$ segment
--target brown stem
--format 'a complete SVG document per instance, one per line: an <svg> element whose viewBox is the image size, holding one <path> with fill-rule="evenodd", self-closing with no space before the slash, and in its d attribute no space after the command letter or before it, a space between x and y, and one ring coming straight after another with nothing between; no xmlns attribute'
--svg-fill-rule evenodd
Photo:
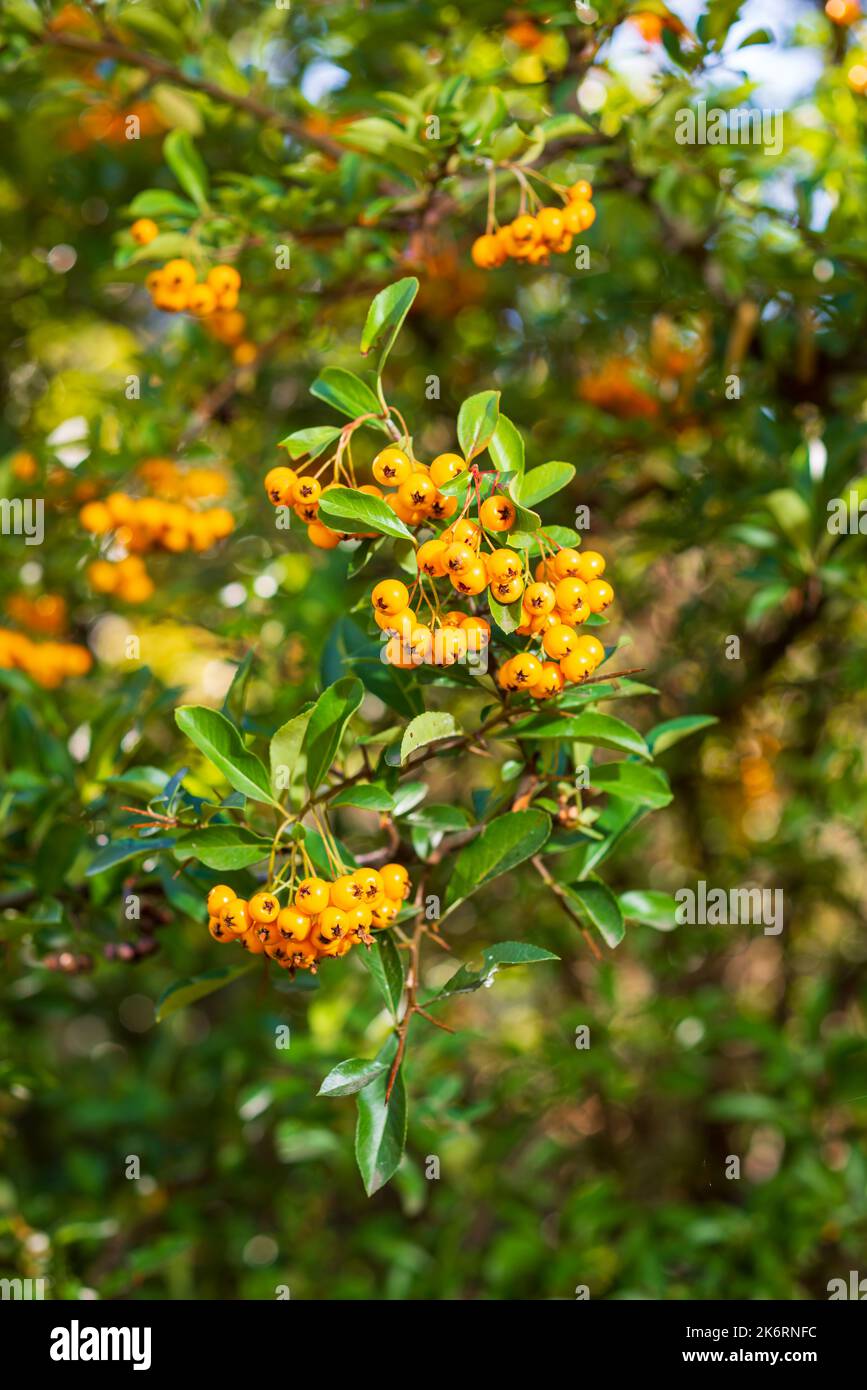
<svg viewBox="0 0 867 1390"><path fill-rule="evenodd" d="M569 903L567 898L561 887L550 874L543 862L538 856L534 856L531 861L534 867L548 888L557 899L563 909L579 930L594 958L598 961L602 961L602 955L598 947Z"/></svg>

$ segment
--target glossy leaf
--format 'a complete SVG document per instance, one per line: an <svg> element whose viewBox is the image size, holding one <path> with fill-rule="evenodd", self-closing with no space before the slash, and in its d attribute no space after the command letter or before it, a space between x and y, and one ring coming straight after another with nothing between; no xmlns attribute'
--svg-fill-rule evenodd
<svg viewBox="0 0 867 1390"><path fill-rule="evenodd" d="M222 773L231 786L250 799L265 802L273 801L268 775L261 761L245 747L240 733L225 717L216 711L202 706L181 706L175 712L176 723L180 729Z"/></svg>

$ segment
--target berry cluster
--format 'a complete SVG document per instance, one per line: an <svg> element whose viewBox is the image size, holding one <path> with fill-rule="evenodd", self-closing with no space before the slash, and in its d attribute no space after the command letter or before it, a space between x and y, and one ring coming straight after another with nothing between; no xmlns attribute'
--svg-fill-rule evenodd
<svg viewBox="0 0 867 1390"><path fill-rule="evenodd" d="M465 461L456 454L443 454L434 459L429 467L410 458L402 449L391 445L380 452L373 461L372 472L376 482L362 485L355 490L382 499L406 525L417 527L427 520L442 521L452 516L457 509L457 498L442 495L439 488L467 467ZM310 542L322 549L332 549L342 540L351 537L364 537L367 533L338 533L318 520L319 501L323 493L338 485L336 481L322 486L317 477L308 476L286 466L277 466L265 476L265 490L273 506L291 506L298 517L307 524Z"/></svg>
<svg viewBox="0 0 867 1390"><path fill-rule="evenodd" d="M127 550L142 554L158 548L177 554L191 548L198 551L208 550L215 542L228 536L234 528L234 518L228 509L221 506L197 511L183 503L166 501L153 496L137 498L121 492L114 492L103 501L88 502L80 511L79 518L84 529L97 536L113 533L117 543Z"/></svg>
<svg viewBox="0 0 867 1390"><path fill-rule="evenodd" d="M344 956L355 944L372 944L371 930L387 929L394 923L410 890L409 876L403 866L392 862L381 869L363 868L340 876L332 882L312 875L297 883L291 906L281 907L276 893L258 892L249 901L238 897L230 886L218 884L207 894L208 932L219 942L237 941L252 954L264 954L287 970L309 970L315 974L320 959Z"/></svg>
<svg viewBox="0 0 867 1390"><path fill-rule="evenodd" d="M83 676L89 672L93 663L91 654L87 648L78 644L49 641L40 643L34 642L24 634L0 628L0 669L20 669L46 689L56 688L68 677Z"/></svg>
<svg viewBox="0 0 867 1390"><path fill-rule="evenodd" d="M233 265L222 264L211 268L203 281L198 281L195 266L187 258L178 257L170 260L147 275L145 283L155 307L165 313L189 312L202 321L210 334L218 341L234 349L234 361L241 366L253 364L258 354L255 344L245 339L246 317L237 308L241 286L241 275ZM151 231L155 224L148 219L139 219L131 228L134 239L146 246L153 238Z"/></svg>
<svg viewBox="0 0 867 1390"><path fill-rule="evenodd" d="M510 223L489 231L475 240L471 252L475 265L482 269L500 268L509 259L526 262L533 265L547 264L551 253L566 254L571 249L573 237L588 229L597 216L592 201L592 186L583 179L568 190L563 207L547 206L539 208L535 214L522 213Z"/></svg>

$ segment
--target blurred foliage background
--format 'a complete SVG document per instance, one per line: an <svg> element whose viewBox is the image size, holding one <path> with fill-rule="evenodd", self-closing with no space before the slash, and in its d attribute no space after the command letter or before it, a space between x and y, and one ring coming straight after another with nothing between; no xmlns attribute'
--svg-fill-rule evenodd
<svg viewBox="0 0 867 1390"><path fill-rule="evenodd" d="M49 1277L58 1297L271 1298L282 1285L296 1298L571 1298L581 1284L596 1298L813 1298L860 1261L867 1227L865 988L865 629L863 536L828 531L828 501L862 496L867 380L864 210L867 107L859 86L867 25L831 23L821 5L767 0L661 4L333 4L44 4L8 0L2 30L0 290L4 357L0 493L47 499L46 544L36 549L4 534L0 597L9 627L35 635L39 596L63 598L57 630L94 653L92 673L53 689L2 670L3 1010L0 1026L0 1273ZM461 959L494 939L525 937L558 953L562 964L508 972L449 1008L457 1036L418 1032L407 1072L413 1104L407 1157L393 1185L368 1202L353 1167L351 1107L314 1097L323 1074L342 1057L375 1052L389 1028L358 968L291 999L248 979L156 1026L153 1002L174 978L208 969L219 958L182 880L150 861L87 876L94 853L190 758L171 717L181 699L220 703L243 652L254 647L246 727L267 734L319 688L323 638L365 592L340 553L312 553L302 534L277 532L260 482L285 434L327 418L306 390L323 364L356 365L358 329L372 292L412 272L423 289L388 367L389 395L413 420L423 456L454 447L454 411L467 393L497 387L534 460L570 459L578 469L571 503L590 507L591 534L619 578L617 621L658 694L629 705L642 728L688 712L713 713L720 723L667 755L675 802L625 841L610 864L615 888L756 885L784 890L786 927L631 928L623 945L594 962L567 918L521 872L493 884L451 919L449 937ZM80 502L127 481L153 455L219 470L237 530L217 552L155 558L155 596L134 610L93 593L86 576L95 550L76 521ZM160 224L238 262L251 365L190 319L153 310L128 228L143 190L182 194L161 150L169 130L186 131L208 170L208 212L158 214ZM570 262L477 271L468 250L486 224L487 167L523 159L559 182L591 179L597 208L587 271ZM675 113L699 100L782 112L782 147L676 144ZM103 948L135 941L118 905L129 882L149 905L152 949L132 963ZM520 186L507 169L497 174L497 215L514 216ZM339 830L379 843L377 826L348 812ZM93 969L46 968L63 953L86 954ZM274 1025L290 1022L292 1048L274 1052ZM441 115L440 141L422 139L428 111ZM292 268L275 270L275 248L286 243ZM125 659L128 635L140 637L141 661ZM140 1155L142 1179L125 1177L128 1155ZM590 1025L590 1050L575 1048L578 1026ZM371 698L362 712L374 728L383 712Z"/></svg>

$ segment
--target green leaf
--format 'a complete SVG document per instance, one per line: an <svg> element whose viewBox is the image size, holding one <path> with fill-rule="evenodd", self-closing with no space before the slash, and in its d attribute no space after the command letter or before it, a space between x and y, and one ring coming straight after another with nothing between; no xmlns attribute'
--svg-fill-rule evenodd
<svg viewBox="0 0 867 1390"><path fill-rule="evenodd" d="M144 217L155 218L166 216L175 216L191 219L197 215L197 206L169 190L153 189L140 192L132 201L127 210L129 215L134 218Z"/></svg>
<svg viewBox="0 0 867 1390"><path fill-rule="evenodd" d="M208 177L206 167L189 132L176 128L168 134L163 143L163 156L183 190L193 201L200 211L208 211Z"/></svg>
<svg viewBox="0 0 867 1390"><path fill-rule="evenodd" d="M254 654L252 649L248 649L241 661L237 663L235 673L225 696L221 712L232 722L240 723L243 717L246 701L246 696L253 665Z"/></svg>
<svg viewBox="0 0 867 1390"><path fill-rule="evenodd" d="M541 712L518 722L507 731L509 737L517 735L528 738L546 739L559 738L578 741L647 758L650 753L643 737L626 722L608 714L588 713L574 715L558 716L554 713Z"/></svg>
<svg viewBox="0 0 867 1390"><path fill-rule="evenodd" d="M186 234L179 232L166 232L160 234L145 246L140 246L129 256L128 265L134 265L146 261L164 261L171 258L188 256L191 248L190 239Z"/></svg>
<svg viewBox="0 0 867 1390"><path fill-rule="evenodd" d="M391 812L394 806L393 797L380 784L367 784L363 783L348 787L332 798L329 803L331 807L349 806L379 812Z"/></svg>
<svg viewBox="0 0 867 1390"><path fill-rule="evenodd" d="M239 732L223 715L210 708L198 706L182 706L175 710L175 720L180 729L222 773L232 787L254 801L273 803L268 774L260 760L246 748Z"/></svg>
<svg viewBox="0 0 867 1390"><path fill-rule="evenodd" d="M303 747L312 708L294 716L281 726L271 738L269 749L271 784L274 797L280 801L283 792L291 789L297 779L303 752Z"/></svg>
<svg viewBox="0 0 867 1390"><path fill-rule="evenodd" d="M346 725L361 703L364 691L361 681L357 677L349 676L342 678L321 694L310 714L306 743L307 760L306 779L308 788L313 792L320 785L331 766L340 744Z"/></svg>
<svg viewBox="0 0 867 1390"><path fill-rule="evenodd" d="M509 634L515 631L521 624L523 620L523 613L522 604L520 599L508 606L501 604L493 598L489 590L488 597L489 610L495 623L504 633Z"/></svg>
<svg viewBox="0 0 867 1390"><path fill-rule="evenodd" d="M406 1141L407 1123L407 1103L402 1068L398 1070L388 1104L385 1097L396 1044L395 1039L390 1039L376 1059L384 1065L384 1071L357 1094L357 1120L355 1140L356 1160L367 1195L371 1196L388 1182L396 1170L403 1156Z"/></svg>
<svg viewBox="0 0 867 1390"><path fill-rule="evenodd" d="M486 391L466 399L460 407L457 424L457 433L461 448L468 463L488 446L498 425L500 391Z"/></svg>
<svg viewBox="0 0 867 1390"><path fill-rule="evenodd" d="M555 954L526 942L504 942L483 950L481 967L475 968L470 964L463 964L437 994L425 1001L430 1004L458 993L475 991L489 982L501 968L560 959Z"/></svg>
<svg viewBox="0 0 867 1390"><path fill-rule="evenodd" d="M376 934L374 945L368 950L362 952L361 959L376 982L384 1001L392 1014L396 1019L404 987L404 962L389 931Z"/></svg>
<svg viewBox="0 0 867 1390"><path fill-rule="evenodd" d="M647 744L651 752L655 756L687 737L700 730L718 723L716 716L703 715L683 716L661 723L647 733Z"/></svg>
<svg viewBox="0 0 867 1390"><path fill-rule="evenodd" d="M365 355L377 344L382 345L377 368L379 376L418 291L419 281L414 277L407 277L389 286L376 295L370 306L361 339L361 352Z"/></svg>
<svg viewBox="0 0 867 1390"><path fill-rule="evenodd" d="M98 851L85 871L85 877L92 877L113 867L141 855L152 854L164 849L172 848L175 843L173 839L164 837L151 837L142 839L123 839L114 841Z"/></svg>
<svg viewBox="0 0 867 1390"><path fill-rule="evenodd" d="M333 426L319 426L296 431L280 441L281 447L285 447L293 461L308 456L310 461L315 460L334 442L340 437L341 429Z"/></svg>
<svg viewBox="0 0 867 1390"><path fill-rule="evenodd" d="M387 505L382 499L347 487L337 486L320 495L319 516L339 531L375 531L397 539L414 541L413 533Z"/></svg>
<svg viewBox="0 0 867 1390"><path fill-rule="evenodd" d="M558 492L573 480L576 470L572 464L559 461L552 461L533 469L512 481L509 492L515 502L525 507L530 507Z"/></svg>
<svg viewBox="0 0 867 1390"><path fill-rule="evenodd" d="M521 811L509 812L492 821L478 836L461 850L453 867L446 895L446 908L443 918L476 890L494 878L512 869L542 848L550 832L550 819L544 812L533 808Z"/></svg>
<svg viewBox="0 0 867 1390"><path fill-rule="evenodd" d="M236 870L251 866L268 857L271 847L271 841L259 837L241 827L225 825L212 825L185 833L175 842L174 857L181 861L192 858L215 870Z"/></svg>
<svg viewBox="0 0 867 1390"><path fill-rule="evenodd" d="M422 714L411 721L407 727L401 743L400 758L401 764L405 763L410 756L419 749L436 741L460 734L461 730L453 716L447 712L433 711Z"/></svg>
<svg viewBox="0 0 867 1390"><path fill-rule="evenodd" d="M317 1095L328 1097L342 1097L357 1093L388 1071L388 1065L384 1062L376 1059L358 1058L350 1058L336 1065L323 1080Z"/></svg>
<svg viewBox="0 0 867 1390"><path fill-rule="evenodd" d="M130 4L115 14L114 18L117 25L121 30L132 30L133 34L145 40L148 45L169 56L175 57L183 52L183 37L178 29L168 18L154 10L139 4ZM125 34L125 38L131 37Z"/></svg>
<svg viewBox="0 0 867 1390"><path fill-rule="evenodd" d="M522 436L513 422L501 413L498 418L495 430L488 447L490 456L497 470L501 472L523 473L525 464L525 450Z"/></svg>
<svg viewBox="0 0 867 1390"><path fill-rule="evenodd" d="M244 962L237 966L219 967L200 975L175 982L165 990L158 1001L155 1016L157 1022L161 1022L181 1009L223 988L256 968L258 960Z"/></svg>
<svg viewBox="0 0 867 1390"><path fill-rule="evenodd" d="M311 394L352 419L357 419L366 415L373 415L379 418L368 422L385 431L385 425L382 419L382 406L367 383L350 371L337 367L325 367L310 387Z"/></svg>
<svg viewBox="0 0 867 1390"><path fill-rule="evenodd" d="M667 777L660 769L630 762L616 762L593 768L591 784L596 789L607 791L610 795L631 803L658 809L668 805L673 800Z"/></svg>
<svg viewBox="0 0 867 1390"><path fill-rule="evenodd" d="M625 937L625 926L621 909L617 899L609 887L595 875L577 883L560 886L588 923L598 931L607 945L614 949Z"/></svg>
<svg viewBox="0 0 867 1390"><path fill-rule="evenodd" d="M621 894L619 898L620 907L624 917L643 923L661 931L670 931L675 929L677 925L675 914L677 909L677 904L672 894L652 890L636 890Z"/></svg>

